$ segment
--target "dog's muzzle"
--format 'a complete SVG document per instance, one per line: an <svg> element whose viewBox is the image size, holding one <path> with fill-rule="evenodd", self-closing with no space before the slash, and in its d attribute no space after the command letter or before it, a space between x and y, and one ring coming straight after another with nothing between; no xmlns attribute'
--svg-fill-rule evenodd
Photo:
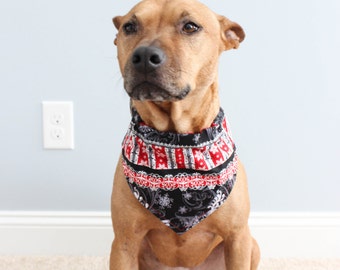
<svg viewBox="0 0 340 270"><path fill-rule="evenodd" d="M180 100L186 97L191 90L190 86L178 87L176 81L178 77L178 73L174 74L166 64L167 60L167 57L163 50L155 46L140 46L133 52L131 57L125 68L124 77L124 85L127 92L132 99L139 100L166 101L173 101Z"/></svg>

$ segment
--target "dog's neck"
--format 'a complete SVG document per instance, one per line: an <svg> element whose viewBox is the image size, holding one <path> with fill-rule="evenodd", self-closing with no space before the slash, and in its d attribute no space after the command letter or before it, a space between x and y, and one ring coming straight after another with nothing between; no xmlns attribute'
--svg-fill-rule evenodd
<svg viewBox="0 0 340 270"><path fill-rule="evenodd" d="M170 131L178 133L196 133L210 126L218 113L220 108L217 83L213 83L207 91L201 91L197 92L193 91L184 99L179 101L169 102L140 101L132 100L132 105L137 111L146 124L160 131Z"/></svg>

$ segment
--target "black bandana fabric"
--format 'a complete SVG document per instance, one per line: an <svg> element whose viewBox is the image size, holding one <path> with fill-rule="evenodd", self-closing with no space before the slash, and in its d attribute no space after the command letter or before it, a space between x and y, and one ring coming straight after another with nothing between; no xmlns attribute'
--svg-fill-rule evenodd
<svg viewBox="0 0 340 270"><path fill-rule="evenodd" d="M226 118L222 108L209 128L203 130L199 133L187 134L180 134L169 132L160 132L146 125L135 110L128 130L123 140L122 149L123 166L128 185L136 198L142 205L178 234L184 233L214 212L225 202L233 188L236 179L237 165L237 156Z"/></svg>

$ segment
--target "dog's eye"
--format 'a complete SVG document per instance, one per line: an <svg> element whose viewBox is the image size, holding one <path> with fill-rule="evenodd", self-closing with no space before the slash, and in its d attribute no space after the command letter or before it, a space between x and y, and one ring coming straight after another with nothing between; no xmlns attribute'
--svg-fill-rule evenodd
<svg viewBox="0 0 340 270"><path fill-rule="evenodd" d="M125 23L123 26L123 29L126 34L132 34L137 32L137 24L133 22L127 22L129 23Z"/></svg>
<svg viewBox="0 0 340 270"><path fill-rule="evenodd" d="M200 30L200 27L196 24L192 22L189 22L187 23L183 26L182 31L187 34L191 34L196 32Z"/></svg>

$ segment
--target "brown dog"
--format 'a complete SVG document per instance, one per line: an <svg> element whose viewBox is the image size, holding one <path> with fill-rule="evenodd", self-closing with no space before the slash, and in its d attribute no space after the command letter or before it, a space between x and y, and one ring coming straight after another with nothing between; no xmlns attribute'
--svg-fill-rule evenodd
<svg viewBox="0 0 340 270"><path fill-rule="evenodd" d="M249 208L249 200L246 176L241 161L237 162L232 141L219 104L217 71L219 54L226 50L238 47L246 35L240 26L224 17L215 14L204 5L194 0L144 0L135 6L127 15L115 17L113 21L119 32L114 42L118 48L118 60L124 80L124 87L131 99L133 121L123 143L123 154L118 163L115 175L112 197L112 219L115 235L110 258L110 270L160 270L169 269L242 270L257 269L260 253L256 241L251 237L248 225ZM216 174L223 183L200 187L200 183L206 182L208 178L204 170L195 170L200 166L213 166L210 159L217 152L211 149L218 144L226 144L219 154L225 154L225 163L218 163L214 168L225 167ZM178 174L178 178L165 175L157 178L164 166L172 166ZM212 144L202 143L203 132L210 139L212 131L216 131L216 136L211 139ZM179 199L183 203L169 219L167 211L172 211ZM186 216L189 205L196 209L194 217ZM212 209L212 204L218 199L217 194L226 199ZM186 145L189 137L200 146L191 147ZM169 137L177 142L177 146L168 146ZM185 179L194 179L188 184L178 184ZM151 163L156 164L149 175L142 170L151 170ZM150 143L156 136L159 144L154 145ZM210 200L210 206L204 207L202 203ZM171 192L180 192L172 197ZM133 161L145 156L144 160ZM156 210L151 204L159 206ZM209 154L209 160L203 160ZM236 169L233 175L233 163ZM152 183L145 180L154 179ZM188 159L185 163L181 158ZM185 146L178 148L181 143Z"/></svg>

